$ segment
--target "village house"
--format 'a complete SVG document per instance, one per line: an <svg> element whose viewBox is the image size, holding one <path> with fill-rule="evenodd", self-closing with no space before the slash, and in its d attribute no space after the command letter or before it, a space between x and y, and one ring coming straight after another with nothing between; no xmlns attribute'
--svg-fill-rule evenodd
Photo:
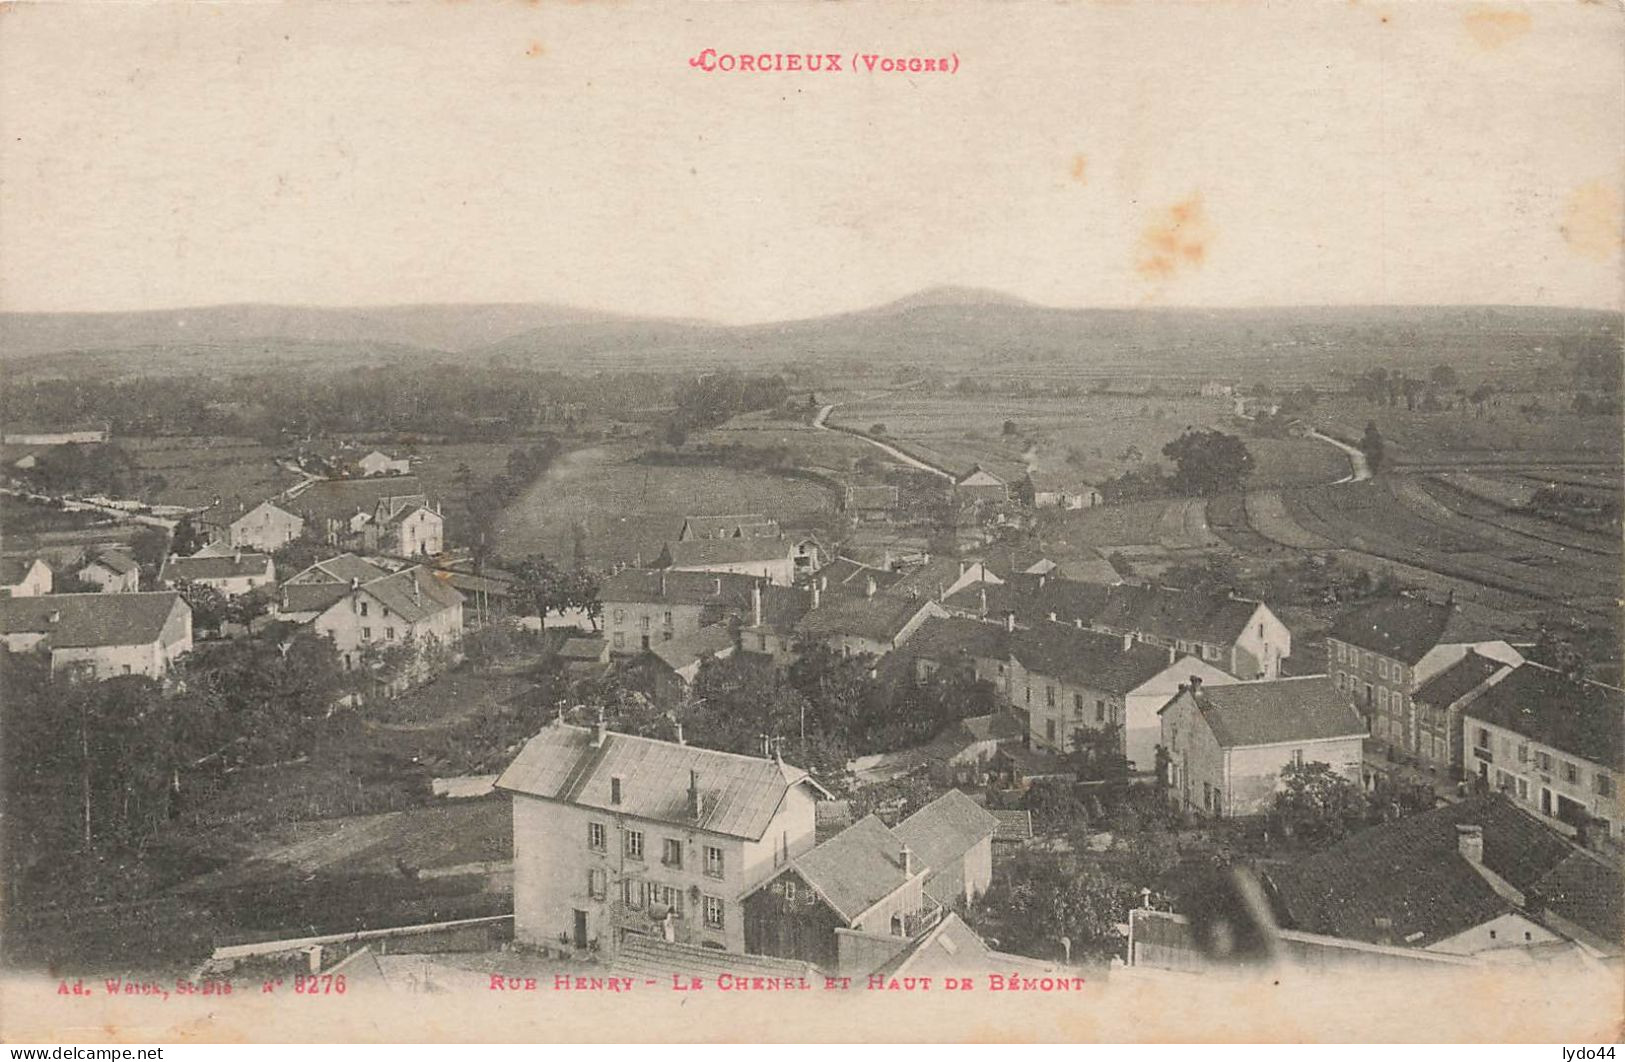
<svg viewBox="0 0 1625 1062"><path fill-rule="evenodd" d="M399 557L420 557L440 554L444 549L444 519L439 510L431 507L421 495L380 497L370 520L362 526L362 541L365 549Z"/></svg>
<svg viewBox="0 0 1625 1062"><path fill-rule="evenodd" d="M518 943L573 954L614 953L626 932L652 933L680 943L713 947L735 953L748 951L741 900L751 888L814 846L815 803L828 795L805 771L773 759L738 755L664 741L556 723L532 738L495 784L513 800L514 930Z"/></svg>
<svg viewBox="0 0 1625 1062"><path fill-rule="evenodd" d="M53 585L53 573L51 567L38 557L30 556L0 557L0 596L15 597L31 597L51 593Z"/></svg>
<svg viewBox="0 0 1625 1062"><path fill-rule="evenodd" d="M797 543L787 538L745 537L698 538L665 543L654 567L678 572L726 573L764 578L779 585L791 585L797 571Z"/></svg>
<svg viewBox="0 0 1625 1062"><path fill-rule="evenodd" d="M387 475L405 475L411 472L410 460L394 458L378 450L373 450L356 461L356 466L364 478Z"/></svg>
<svg viewBox="0 0 1625 1062"><path fill-rule="evenodd" d="M760 513L701 516L686 516L676 539L684 542L705 539L724 539L757 538L778 539L784 537L779 522Z"/></svg>
<svg viewBox="0 0 1625 1062"><path fill-rule="evenodd" d="M954 480L954 491L956 498L963 502L976 503L1002 503L1008 500L1009 490L1007 482L1003 479L977 465L973 465L968 471Z"/></svg>
<svg viewBox="0 0 1625 1062"><path fill-rule="evenodd" d="M750 612L741 618L737 638L740 651L770 657L778 666L787 666L794 660L798 625L807 613L821 604L822 592L816 585L805 587L785 587L759 582L751 588Z"/></svg>
<svg viewBox="0 0 1625 1062"><path fill-rule="evenodd" d="M52 671L75 677L105 679L123 675L163 676L179 657L192 650L192 611L178 593L169 591L116 594L51 594L28 597L0 598L0 638L9 652L48 651Z"/></svg>
<svg viewBox="0 0 1625 1062"><path fill-rule="evenodd" d="M703 664L709 660L724 660L733 656L736 650L735 637L727 622L710 625L677 638L653 642L647 650L646 667L652 678L653 700L659 708L672 708L685 704L690 690Z"/></svg>
<svg viewBox="0 0 1625 1062"><path fill-rule="evenodd" d="M1411 698L1407 730L1399 746L1415 762L1449 778L1459 777L1464 764L1463 731L1463 711L1478 697L1514 669L1511 665L1470 650L1465 656L1419 685ZM1395 693L1394 700L1403 695Z"/></svg>
<svg viewBox="0 0 1625 1062"><path fill-rule="evenodd" d="M1625 806L1621 799L1621 784L1625 777L1625 689L1573 677L1529 661L1505 674L1462 710L1468 772L1527 810L1565 830L1597 830L1603 837L1625 837Z"/></svg>
<svg viewBox="0 0 1625 1062"><path fill-rule="evenodd" d="M1047 621L1090 627L1105 607L1109 594L1109 585L1063 578L1047 573L1014 573L1001 583L984 582L968 585L947 597L944 602L950 613L995 623L1003 623L1004 617L1014 615L1016 626L1024 627Z"/></svg>
<svg viewBox="0 0 1625 1062"><path fill-rule="evenodd" d="M987 572L1003 581L1022 581L1023 576L1035 578L1040 576L1058 581L1074 581L1090 584L1113 585L1123 582L1122 576L1098 550L1088 547L1072 546L1060 561L1041 550L1001 545L984 550L980 556Z"/></svg>
<svg viewBox="0 0 1625 1062"><path fill-rule="evenodd" d="M809 582L820 590L828 601L842 597L866 594L869 581L874 581L877 590L888 588L903 578L903 573L891 567L867 563L844 555L835 557L816 570Z"/></svg>
<svg viewBox="0 0 1625 1062"><path fill-rule="evenodd" d="M1167 795L1172 806L1216 817L1242 817L1270 811L1285 766L1322 762L1357 786L1361 785L1364 726L1357 713L1337 694L1326 675L1250 682L1211 688L1195 678L1161 709L1162 744L1168 753Z"/></svg>
<svg viewBox="0 0 1625 1062"><path fill-rule="evenodd" d="M1103 499L1099 488L1084 481L1065 478L1052 473L1029 471L1017 485L1016 496L1021 503L1034 509L1053 508L1064 510L1075 510L1100 505Z"/></svg>
<svg viewBox="0 0 1625 1062"><path fill-rule="evenodd" d="M1339 615L1327 636L1327 667L1346 699L1368 720L1371 735L1413 755L1422 755L1425 739L1431 739L1428 755L1438 761L1437 732L1424 734L1413 699L1420 686L1461 659L1470 651L1513 667L1524 658L1505 641L1462 616L1451 599L1439 604L1420 597L1401 596L1364 603Z"/></svg>
<svg viewBox="0 0 1625 1062"><path fill-rule="evenodd" d="M158 580L163 587L173 588L183 585L209 586L229 599L240 596L258 588L275 585L275 566L272 557L262 554L238 552L224 556L169 557L160 572Z"/></svg>
<svg viewBox="0 0 1625 1062"><path fill-rule="evenodd" d="M438 510L432 506L416 475L316 481L281 504L304 519L305 533L332 546L369 548L402 556L418 556L444 548L433 525L442 526ZM391 524L371 531L372 544L368 546L368 525L381 520ZM412 518L411 528L399 526L400 522ZM424 543L436 548L424 550ZM409 541L407 530L414 532Z"/></svg>
<svg viewBox="0 0 1625 1062"><path fill-rule="evenodd" d="M75 573L83 583L95 585L101 593L133 593L140 589L140 566L128 553L115 549L108 549L99 552Z"/></svg>
<svg viewBox="0 0 1625 1062"><path fill-rule="evenodd" d="M992 842L998 824L993 815L956 788L950 790L900 822L893 831L929 871L923 885L926 895L944 907L960 908L973 903L990 888L992 877Z"/></svg>
<svg viewBox="0 0 1625 1062"><path fill-rule="evenodd" d="M276 611L279 618L287 622L308 623L362 584L388 575L391 571L354 554L346 553L317 562L285 580L279 590Z"/></svg>
<svg viewBox="0 0 1625 1062"><path fill-rule="evenodd" d="M241 503L235 506L218 503L197 516L197 524L210 541L227 547L268 553L273 552L302 535L305 528L305 519L275 501L265 500L250 508Z"/></svg>
<svg viewBox="0 0 1625 1062"><path fill-rule="evenodd" d="M339 596L310 621L314 631L331 639L346 671L365 667L367 652L411 645L423 662L423 652L437 648L454 652L463 634L463 595L423 567L415 566L364 581L357 579L339 589ZM321 589L332 584L297 584ZM284 592L295 589L285 585Z"/></svg>
<svg viewBox="0 0 1625 1062"><path fill-rule="evenodd" d="M580 636L566 636L560 644L557 655L566 677L573 681L602 677L607 672L610 660L608 640L602 636Z"/></svg>
<svg viewBox="0 0 1625 1062"><path fill-rule="evenodd" d="M928 598L916 598L871 592L861 596L845 597L809 610L797 623L795 635L797 644L821 644L844 657L867 654L882 657L905 644L919 627L933 617L944 618L947 614L938 601Z"/></svg>
<svg viewBox="0 0 1625 1062"><path fill-rule="evenodd" d="M1200 593L1158 586L1125 585L1110 587L1104 606L1090 624L1095 629L1196 656L1243 680L1279 678L1283 660L1291 655L1291 632L1265 603L1225 595Z"/></svg>
<svg viewBox="0 0 1625 1062"><path fill-rule="evenodd" d="M1617 864L1574 845L1498 794L1487 794L1357 832L1329 849L1266 871L1265 885L1282 927L1341 939L1496 962L1547 961L1578 950L1593 958L1619 957L1625 930L1620 917L1625 884Z"/></svg>
<svg viewBox="0 0 1625 1062"><path fill-rule="evenodd" d="M802 855L742 896L745 951L807 962L832 975L864 974L883 965L936 925L943 915L943 906L925 893L924 884L931 871L898 835L872 814Z"/></svg>
<svg viewBox="0 0 1625 1062"><path fill-rule="evenodd" d="M760 580L745 575L627 568L604 579L598 592L611 652L617 655L636 655L658 643L692 635L700 629L744 613L750 608L751 593Z"/></svg>

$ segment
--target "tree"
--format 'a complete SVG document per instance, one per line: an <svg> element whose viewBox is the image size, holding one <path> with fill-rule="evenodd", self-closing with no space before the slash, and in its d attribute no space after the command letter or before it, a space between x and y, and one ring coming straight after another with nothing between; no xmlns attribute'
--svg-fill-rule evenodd
<svg viewBox="0 0 1625 1062"><path fill-rule="evenodd" d="M222 592L208 585L183 581L176 588L192 609L193 624L198 629L217 632L230 615L230 604Z"/></svg>
<svg viewBox="0 0 1625 1062"><path fill-rule="evenodd" d="M1353 824L1363 819L1367 809L1365 796L1357 784L1335 771L1325 762L1315 761L1304 763L1289 763L1281 771L1281 787L1275 795L1274 813L1288 831L1313 841L1339 837Z"/></svg>
<svg viewBox="0 0 1625 1062"><path fill-rule="evenodd" d="M1376 473L1381 467L1384 459L1384 441L1374 422L1368 422L1359 444L1359 449L1365 457L1368 465L1372 473Z"/></svg>
<svg viewBox="0 0 1625 1062"><path fill-rule="evenodd" d="M1187 428L1178 438L1164 446L1162 452L1176 465L1170 484L1176 492L1191 495L1210 495L1240 488L1254 468L1254 459L1241 438L1214 429L1202 430Z"/></svg>
<svg viewBox="0 0 1625 1062"><path fill-rule="evenodd" d="M180 556L190 556L207 544L207 537L196 526L190 516L183 516L178 522L174 530L169 551Z"/></svg>
<svg viewBox="0 0 1625 1062"><path fill-rule="evenodd" d="M1012 419L1007 419L1003 422L1002 429L1002 435L1006 437L1011 437L1016 435L1020 432L1017 423Z"/></svg>
<svg viewBox="0 0 1625 1062"><path fill-rule="evenodd" d="M1438 364L1431 368L1429 374L1429 382L1439 389L1449 390L1459 386L1459 375L1453 367L1445 364Z"/></svg>
<svg viewBox="0 0 1625 1062"><path fill-rule="evenodd" d="M1072 958L1108 959L1118 954L1122 939L1116 927L1126 921L1135 896L1135 887L1092 868L1076 868L1056 856L1032 852L1015 858L1007 873L996 879L972 917L979 931L994 933L1000 949L1043 958L1059 958L1064 952L1063 938L1070 942Z"/></svg>
<svg viewBox="0 0 1625 1062"><path fill-rule="evenodd" d="M535 615L545 618L549 612L560 611L571 607L572 593L572 581L570 573L566 573L543 554L532 554L514 566L510 592L518 606L533 610Z"/></svg>
<svg viewBox="0 0 1625 1062"><path fill-rule="evenodd" d="M144 577L150 578L158 571L169 551L170 535L168 531L156 527L144 526L131 539L129 548L132 556L142 568Z"/></svg>
<svg viewBox="0 0 1625 1062"><path fill-rule="evenodd" d="M1115 723L1102 727L1081 727L1074 731L1071 752L1079 777L1084 780L1119 783L1126 781L1129 773L1129 763L1124 754L1124 739L1122 727Z"/></svg>

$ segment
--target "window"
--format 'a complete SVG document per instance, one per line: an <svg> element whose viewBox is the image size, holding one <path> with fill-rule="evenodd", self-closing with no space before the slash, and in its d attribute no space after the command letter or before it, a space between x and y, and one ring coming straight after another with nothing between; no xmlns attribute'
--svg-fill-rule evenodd
<svg viewBox="0 0 1625 1062"><path fill-rule="evenodd" d="M667 642L674 640L674 633L669 630L662 632L662 641Z"/></svg>
<svg viewBox="0 0 1625 1062"><path fill-rule="evenodd" d="M797 882L792 878L787 878L784 884L784 895L786 900L793 901L797 899Z"/></svg>
<svg viewBox="0 0 1625 1062"><path fill-rule="evenodd" d="M704 871L707 876L719 878L724 877L724 854L722 848L707 845L704 849Z"/></svg>
<svg viewBox="0 0 1625 1062"><path fill-rule="evenodd" d="M613 632L613 646L618 649L624 648L624 633L619 631Z"/></svg>
<svg viewBox="0 0 1625 1062"><path fill-rule="evenodd" d="M663 845L662 863L668 867L681 868L683 864L683 848L681 840L668 838L664 840Z"/></svg>
<svg viewBox="0 0 1625 1062"><path fill-rule="evenodd" d="M757 635L758 645L758 650L761 652L767 652L768 648L768 639L766 634L762 633Z"/></svg>
<svg viewBox="0 0 1625 1062"><path fill-rule="evenodd" d="M1304 761L1304 754L1302 748L1294 749L1292 755L1292 764L1296 767L1302 768Z"/></svg>
<svg viewBox="0 0 1625 1062"><path fill-rule="evenodd" d="M633 830L627 830L625 834L625 853L628 858L639 860L644 859L644 835L641 831Z"/></svg>
<svg viewBox="0 0 1625 1062"><path fill-rule="evenodd" d="M1488 731L1483 728L1477 728L1475 736L1475 747L1486 749L1490 748L1490 739Z"/></svg>
<svg viewBox="0 0 1625 1062"><path fill-rule="evenodd" d="M1048 719L1046 722L1046 740L1053 746L1056 741L1056 736L1057 728L1055 719Z"/></svg>
<svg viewBox="0 0 1625 1062"><path fill-rule="evenodd" d="M122 674L127 675L131 674L132 670L131 665L127 664L122 665Z"/></svg>
<svg viewBox="0 0 1625 1062"><path fill-rule="evenodd" d="M360 601L360 615L364 617L368 616L369 612L369 606L367 601Z"/></svg>
<svg viewBox="0 0 1625 1062"><path fill-rule="evenodd" d="M371 627L362 627L362 635L364 639L371 639Z"/></svg>
<svg viewBox="0 0 1625 1062"><path fill-rule="evenodd" d="M1527 800L1529 796L1529 791L1527 779L1518 776L1516 784L1517 794L1520 800Z"/></svg>
<svg viewBox="0 0 1625 1062"><path fill-rule="evenodd" d="M1203 648L1203 656L1210 660L1217 660L1220 656L1219 649L1215 646L1205 646Z"/></svg>
<svg viewBox="0 0 1625 1062"><path fill-rule="evenodd" d="M596 899L604 899L607 893L607 872L600 868L593 868L588 870L588 892L590 897Z"/></svg>
<svg viewBox="0 0 1625 1062"><path fill-rule="evenodd" d="M1537 751L1535 755L1535 760L1536 766L1540 771L1547 772L1551 771L1551 758L1549 754L1543 751ZM1485 733L1481 729L1480 734Z"/></svg>
<svg viewBox="0 0 1625 1062"><path fill-rule="evenodd" d="M1030 706L1032 697L1032 690L1030 684L1025 691L1025 703Z"/></svg>
<svg viewBox="0 0 1625 1062"><path fill-rule="evenodd" d="M1563 761L1563 776L1564 782L1571 783L1578 783L1578 768L1573 762Z"/></svg>
<svg viewBox="0 0 1625 1062"><path fill-rule="evenodd" d="M1615 784L1611 776L1605 773L1599 772L1594 777L1594 787L1596 794L1604 796L1614 796L1616 789Z"/></svg>
<svg viewBox="0 0 1625 1062"><path fill-rule="evenodd" d="M1075 716L1082 718L1084 710L1084 696L1080 693L1073 694L1073 704Z"/></svg>
<svg viewBox="0 0 1625 1062"><path fill-rule="evenodd" d="M1385 687L1379 687L1377 691L1377 699L1379 711L1383 713L1387 713L1389 708L1389 701L1388 692Z"/></svg>
<svg viewBox="0 0 1625 1062"><path fill-rule="evenodd" d="M1527 743L1519 743L1517 750L1517 759L1520 764L1529 762L1529 747Z"/></svg>
<svg viewBox="0 0 1625 1062"><path fill-rule="evenodd" d="M657 903L665 905L675 918L681 918L683 914L683 898L681 888L659 885L651 885L649 893L650 904Z"/></svg>
<svg viewBox="0 0 1625 1062"><path fill-rule="evenodd" d="M1347 690L1347 676L1346 672L1340 671L1337 674L1337 681L1336 685L1339 690Z"/></svg>
<svg viewBox="0 0 1625 1062"><path fill-rule="evenodd" d="M640 880L623 880L623 893L622 900L628 906L634 909L642 909L645 902L645 883Z"/></svg>
<svg viewBox="0 0 1625 1062"><path fill-rule="evenodd" d="M1389 672L1387 659L1383 658L1378 660L1378 672L1380 677L1386 679Z"/></svg>
<svg viewBox="0 0 1625 1062"><path fill-rule="evenodd" d="M721 930L724 926L724 905L721 898L710 896L704 896L704 923L707 928Z"/></svg>
<svg viewBox="0 0 1625 1062"><path fill-rule="evenodd" d="M606 847L606 832L603 823L591 822L588 826L588 844L590 849L598 851L604 851Z"/></svg>
<svg viewBox="0 0 1625 1062"><path fill-rule="evenodd" d="M625 609L615 609L613 614L614 622L618 625L624 623L625 617Z"/></svg>
<svg viewBox="0 0 1625 1062"><path fill-rule="evenodd" d="M1345 646L1339 642L1333 642L1335 658L1338 662L1346 662Z"/></svg>
<svg viewBox="0 0 1625 1062"><path fill-rule="evenodd" d="M385 634L386 640L393 641L395 638L395 629L392 625L385 628Z"/></svg>
<svg viewBox="0 0 1625 1062"><path fill-rule="evenodd" d="M1046 706L1051 708L1055 707L1056 701L1055 689L1052 684L1046 687Z"/></svg>
<svg viewBox="0 0 1625 1062"><path fill-rule="evenodd" d="M1096 723L1105 722L1107 716L1106 709L1106 702L1101 699L1097 699L1095 703L1096 713Z"/></svg>
<svg viewBox="0 0 1625 1062"><path fill-rule="evenodd" d="M646 631L651 628L651 619L648 615L644 615L639 618L640 628Z"/></svg>

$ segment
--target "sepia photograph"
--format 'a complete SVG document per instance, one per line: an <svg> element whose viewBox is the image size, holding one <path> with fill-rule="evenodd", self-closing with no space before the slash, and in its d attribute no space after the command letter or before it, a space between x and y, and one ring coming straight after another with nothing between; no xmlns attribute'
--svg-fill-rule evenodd
<svg viewBox="0 0 1625 1062"><path fill-rule="evenodd" d="M482 0L21 3L0 6L0 1031L9 1044L508 1042L1616 1043L1625 1032L1625 709L1621 533L1625 280L1625 13L1617 2L1414 2Z"/></svg>

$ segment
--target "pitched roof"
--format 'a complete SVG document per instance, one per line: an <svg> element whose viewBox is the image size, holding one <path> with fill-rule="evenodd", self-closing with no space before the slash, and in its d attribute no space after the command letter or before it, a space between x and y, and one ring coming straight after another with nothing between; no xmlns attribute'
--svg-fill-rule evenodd
<svg viewBox="0 0 1625 1062"><path fill-rule="evenodd" d="M1030 625L1046 619L1053 613L1058 622L1091 625L1104 609L1112 588L1104 584L1059 577L1054 575L1015 573L1003 584L978 583L970 585L950 596L946 602L951 608L982 615L984 599L988 617L1001 617L1008 612L1014 612L1019 623Z"/></svg>
<svg viewBox="0 0 1625 1062"><path fill-rule="evenodd" d="M100 552L85 566L100 565L119 575L124 575L139 571L139 564L128 554L118 550L108 549Z"/></svg>
<svg viewBox="0 0 1625 1062"><path fill-rule="evenodd" d="M1079 628L1073 625L1045 620L1024 628L1018 628L1009 635L1011 653L1029 672L1121 695L1135 689L1168 668L1171 664L1168 649L1137 643L1124 650L1122 637Z"/></svg>
<svg viewBox="0 0 1625 1062"><path fill-rule="evenodd" d="M1377 944L1385 940L1423 948L1508 911L1513 908L1460 853L1456 825L1477 825L1483 828L1483 866L1527 895L1576 851L1572 845L1497 793L1473 798L1364 830L1328 849L1266 873L1286 927Z"/></svg>
<svg viewBox="0 0 1625 1062"><path fill-rule="evenodd" d="M691 516L686 517L678 536L682 540L749 537L781 537L778 522L761 513Z"/></svg>
<svg viewBox="0 0 1625 1062"><path fill-rule="evenodd" d="M1037 492L1065 492L1085 494L1098 489L1095 485L1080 478L1053 472L1029 471L1025 478Z"/></svg>
<svg viewBox="0 0 1625 1062"><path fill-rule="evenodd" d="M288 584L323 583L348 584L353 581L368 582L389 573L388 569L379 566L353 553L345 553L318 562L288 578Z"/></svg>
<svg viewBox="0 0 1625 1062"><path fill-rule="evenodd" d="M1341 614L1334 623L1327 636L1413 666L1437 645L1480 642L1496 639L1496 635L1463 618L1452 604L1431 602L1418 597L1402 596L1367 602Z"/></svg>
<svg viewBox="0 0 1625 1062"><path fill-rule="evenodd" d="M926 620L909 639L906 652L913 657L940 662L947 662L964 658L1007 660L1011 634L1000 624L959 617L932 618Z"/></svg>
<svg viewBox="0 0 1625 1062"><path fill-rule="evenodd" d="M437 578L433 572L420 566L415 566L362 584L358 592L366 594L409 623L414 623L460 604L465 600L458 590Z"/></svg>
<svg viewBox="0 0 1625 1062"><path fill-rule="evenodd" d="M690 567L709 565L763 562L788 559L791 547L788 539L763 537L744 537L740 538L714 538L667 542L660 557L666 567Z"/></svg>
<svg viewBox="0 0 1625 1062"><path fill-rule="evenodd" d="M41 559L33 556L0 556L0 585L11 586L18 584L28 575L36 564L43 564L49 572L50 566Z"/></svg>
<svg viewBox="0 0 1625 1062"><path fill-rule="evenodd" d="M1416 690L1413 700L1440 707L1448 706L1465 696L1500 671L1509 667L1504 663L1470 651L1460 660L1430 678Z"/></svg>
<svg viewBox="0 0 1625 1062"><path fill-rule="evenodd" d="M157 641L177 602L186 607L177 591L113 594L88 593L43 595L34 597L0 598L0 634L34 633L44 634L53 648L85 648L152 644Z"/></svg>
<svg viewBox="0 0 1625 1062"><path fill-rule="evenodd" d="M1573 681L1555 670L1527 662L1512 671L1464 709L1473 718L1505 728L1569 754L1618 770L1625 770L1625 690L1589 681Z"/></svg>
<svg viewBox="0 0 1625 1062"><path fill-rule="evenodd" d="M359 511L371 515L376 511L379 501L389 497L424 498L418 476L398 476L327 480L317 481L298 494L279 503L282 508L308 519L322 521L347 519Z"/></svg>
<svg viewBox="0 0 1625 1062"><path fill-rule="evenodd" d="M950 790L893 827L893 832L931 872L925 887L929 892L934 878L961 865L965 854L984 840L991 839L997 828L997 819L958 789Z"/></svg>
<svg viewBox="0 0 1625 1062"><path fill-rule="evenodd" d="M593 748L590 728L554 723L532 738L496 782L497 789L753 840L761 839L790 788L802 782L817 787L806 771L771 760L606 731L601 747ZM697 823L688 815L691 772L697 775L703 810ZM611 803L611 778L621 777L622 800L618 806Z"/></svg>
<svg viewBox="0 0 1625 1062"><path fill-rule="evenodd" d="M958 726L967 736L976 741L1001 740L1023 737L1026 728L1007 712L997 712L990 715L964 718L960 720Z"/></svg>
<svg viewBox="0 0 1625 1062"><path fill-rule="evenodd" d="M281 612L298 614L323 612L334 604L343 599L351 592L348 582L325 582L321 583L285 583L281 588Z"/></svg>
<svg viewBox="0 0 1625 1062"><path fill-rule="evenodd" d="M272 558L265 554L243 553L220 556L172 558L165 563L163 573L165 580L182 580L193 581L251 577L265 575L271 570Z"/></svg>
<svg viewBox="0 0 1625 1062"><path fill-rule="evenodd" d="M704 659L715 657L734 646L733 636L727 623L718 623L705 626L667 641L659 641L651 644L649 652L675 672Z"/></svg>
<svg viewBox="0 0 1625 1062"><path fill-rule="evenodd" d="M794 860L791 866L849 925L877 903L899 889L909 880L901 866L902 840L877 817L871 814ZM916 862L915 875L927 868Z"/></svg>
<svg viewBox="0 0 1625 1062"><path fill-rule="evenodd" d="M601 583L599 597L602 603L653 603L695 605L717 605L727 608L744 608L749 606L751 587L758 582L757 577L733 573L688 572L630 568L609 576Z"/></svg>
<svg viewBox="0 0 1625 1062"><path fill-rule="evenodd" d="M1104 606L1094 620L1099 627L1149 633L1160 637L1222 645L1231 644L1242 635L1260 603L1256 601L1158 586L1124 585L1110 587Z"/></svg>
<svg viewBox="0 0 1625 1062"><path fill-rule="evenodd" d="M903 574L893 570L872 566L844 556L838 556L814 572L814 579L820 581L823 594L830 596L847 596L865 593L868 580L873 579L878 591L894 585L903 578Z"/></svg>
<svg viewBox="0 0 1625 1062"><path fill-rule="evenodd" d="M426 496L419 494L414 495L390 496L380 499L374 518L376 523L382 526L390 526L401 522L421 509L435 517L440 516L429 504Z"/></svg>
<svg viewBox="0 0 1625 1062"><path fill-rule="evenodd" d="M892 596L941 599L955 583L975 575L971 570L971 565L977 563L950 558L935 558L905 571L888 586L881 587L877 580L877 587Z"/></svg>
<svg viewBox="0 0 1625 1062"><path fill-rule="evenodd" d="M856 597L840 599L807 612L797 624L798 632L807 636L849 635L881 642L891 642L920 611L935 607L933 601L900 599L878 594L873 597Z"/></svg>
<svg viewBox="0 0 1625 1062"><path fill-rule="evenodd" d="M978 464L973 464L966 472L955 480L956 485L998 485L1002 486L1006 483L1003 479L984 469Z"/></svg>
<svg viewBox="0 0 1625 1062"><path fill-rule="evenodd" d="M1031 840L1034 835L1030 811L1021 809L996 809L989 812L997 822L994 838L997 841L1020 841Z"/></svg>
<svg viewBox="0 0 1625 1062"><path fill-rule="evenodd" d="M787 587L774 584L770 584L761 587L762 603L762 626L781 632L791 632L803 616L810 610L812 602L810 590L800 587Z"/></svg>
<svg viewBox="0 0 1625 1062"><path fill-rule="evenodd" d="M1531 905L1593 933L1606 946L1619 949L1625 941L1625 888L1619 866L1590 851L1575 850L1528 890Z"/></svg>
<svg viewBox="0 0 1625 1062"><path fill-rule="evenodd" d="M625 933L610 967L611 974L637 980L650 979L666 980L673 975L713 979L724 973L739 977L807 978L810 984L817 975L816 967L809 963L760 955L729 952L706 947L666 941L655 935L633 931Z"/></svg>
<svg viewBox="0 0 1625 1062"><path fill-rule="evenodd" d="M558 655L568 660L579 660L596 661L602 657L607 647L607 641L602 635L589 637L568 637L559 648Z"/></svg>
<svg viewBox="0 0 1625 1062"><path fill-rule="evenodd" d="M1348 737L1364 737L1367 728L1356 710L1336 692L1328 676L1306 677L1203 686L1195 693L1184 692L1170 704L1193 698L1220 746L1230 748Z"/></svg>

